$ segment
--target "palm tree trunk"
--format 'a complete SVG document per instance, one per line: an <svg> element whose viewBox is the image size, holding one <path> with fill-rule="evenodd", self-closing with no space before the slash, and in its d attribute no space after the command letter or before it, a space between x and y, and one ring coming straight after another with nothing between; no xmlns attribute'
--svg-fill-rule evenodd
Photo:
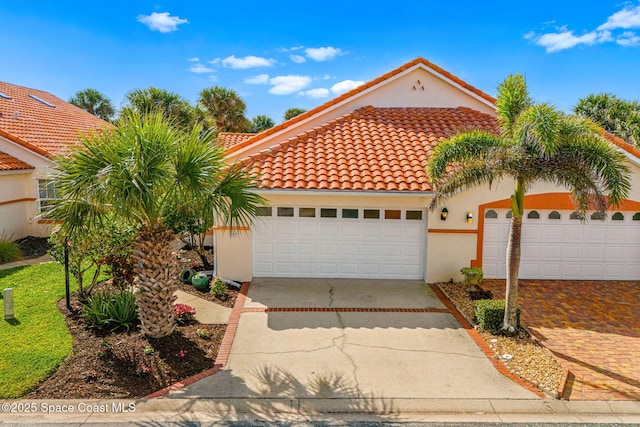
<svg viewBox="0 0 640 427"><path fill-rule="evenodd" d="M522 216L518 215L515 212L511 219L509 236L507 250L507 267L506 284L505 313L503 323L503 330L509 332L515 332L517 325L517 311L518 289L518 282L520 261L521 243Z"/></svg>
<svg viewBox="0 0 640 427"><path fill-rule="evenodd" d="M154 225L139 230L136 237L133 257L136 275L134 284L138 287L136 301L138 306L142 332L152 338L161 338L172 334L176 325L173 305L177 276L177 268L174 259L171 255L170 243L173 236L172 232L162 225Z"/></svg>

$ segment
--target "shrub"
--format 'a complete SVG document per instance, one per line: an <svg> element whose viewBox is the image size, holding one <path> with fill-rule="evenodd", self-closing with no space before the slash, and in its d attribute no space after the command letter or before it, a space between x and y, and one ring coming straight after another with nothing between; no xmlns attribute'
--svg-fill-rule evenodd
<svg viewBox="0 0 640 427"><path fill-rule="evenodd" d="M486 299L474 301L474 320L480 327L494 334L498 333L502 330L505 307L505 300L493 300ZM517 309L517 327L520 328L520 306Z"/></svg>
<svg viewBox="0 0 640 427"><path fill-rule="evenodd" d="M480 290L472 290L468 291L470 299L474 301L479 300L488 299L492 299L493 295L491 291L479 289Z"/></svg>
<svg viewBox="0 0 640 427"><path fill-rule="evenodd" d="M176 320L179 324L184 325L191 323L195 320L194 315L195 317L196 312L195 308L185 304L175 304L174 309Z"/></svg>
<svg viewBox="0 0 640 427"><path fill-rule="evenodd" d="M137 308L135 300L135 296L132 292L123 290L116 292L108 289L96 292L88 298L85 304L83 304L82 315L89 327L95 329L106 329L113 330L123 328L129 329L137 321L138 317Z"/></svg>
<svg viewBox="0 0 640 427"><path fill-rule="evenodd" d="M215 277L215 278L211 284L211 294L218 296L226 295L227 286L225 281L219 277Z"/></svg>
<svg viewBox="0 0 640 427"><path fill-rule="evenodd" d="M4 239L0 239L0 263L4 263L11 262L18 260L22 258L22 254L18 244L14 242Z"/></svg>

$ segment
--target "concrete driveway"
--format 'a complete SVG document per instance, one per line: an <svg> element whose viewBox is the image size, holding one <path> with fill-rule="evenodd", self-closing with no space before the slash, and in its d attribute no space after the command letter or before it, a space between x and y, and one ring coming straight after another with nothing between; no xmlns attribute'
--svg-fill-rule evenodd
<svg viewBox="0 0 640 427"><path fill-rule="evenodd" d="M539 399L536 395L500 374L428 286L420 281L309 279L255 279L250 287L225 370L171 393L170 397L285 399L328 399L335 404L335 399L360 399L440 399Z"/></svg>

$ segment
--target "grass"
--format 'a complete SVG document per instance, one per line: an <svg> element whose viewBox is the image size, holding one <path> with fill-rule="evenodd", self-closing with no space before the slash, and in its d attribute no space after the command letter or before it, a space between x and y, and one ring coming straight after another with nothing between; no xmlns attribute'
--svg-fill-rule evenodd
<svg viewBox="0 0 640 427"><path fill-rule="evenodd" d="M30 389L49 376L64 360L70 354L72 347L72 338L66 326L64 318L57 308L57 301L65 295L64 269L59 263L47 263L14 268L0 271L0 290L13 287L15 321L10 322L0 318L0 394L0 398L17 398L27 393ZM77 288L72 277L72 292Z"/></svg>

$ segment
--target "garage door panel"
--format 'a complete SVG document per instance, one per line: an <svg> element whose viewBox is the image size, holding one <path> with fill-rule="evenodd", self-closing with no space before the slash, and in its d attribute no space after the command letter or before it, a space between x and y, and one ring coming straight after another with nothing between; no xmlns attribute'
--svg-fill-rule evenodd
<svg viewBox="0 0 640 427"><path fill-rule="evenodd" d="M253 245L253 268L255 277L301 277L390 278L421 279L424 275L424 262L426 225L424 220L407 220L403 210L400 220L372 219L364 219L361 209L357 218L340 218L341 210L338 210L338 218L263 217L258 219L252 233ZM300 211L294 207L294 212Z"/></svg>
<svg viewBox="0 0 640 427"><path fill-rule="evenodd" d="M623 212L625 221L614 221L610 214L605 221L593 220L584 223L570 219L571 211L559 211L561 220L548 220L549 210L540 210L540 220L524 220L521 247L522 251L520 277L544 279L635 280L640 279L640 221L631 221L633 213ZM506 278L505 258L509 227L509 222L500 211L497 219L485 219L483 251L483 269L487 278Z"/></svg>

